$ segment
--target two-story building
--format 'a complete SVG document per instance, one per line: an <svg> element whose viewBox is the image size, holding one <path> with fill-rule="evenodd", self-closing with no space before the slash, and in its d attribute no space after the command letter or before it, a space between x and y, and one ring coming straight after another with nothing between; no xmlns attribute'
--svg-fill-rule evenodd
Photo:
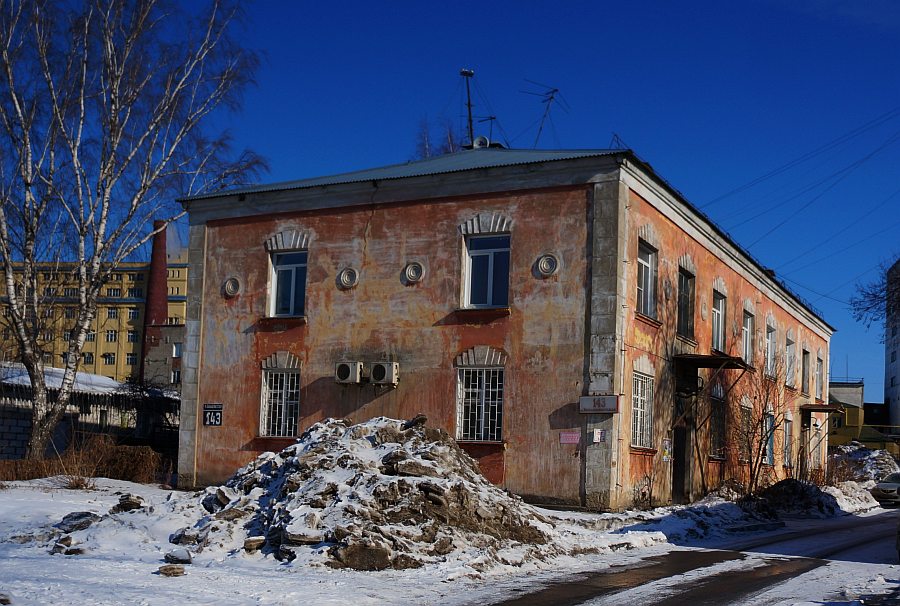
<svg viewBox="0 0 900 606"><path fill-rule="evenodd" d="M491 480L529 499L611 509L692 500L728 477L741 478L746 461L728 431L748 419L744 412L762 404L735 390L743 383L768 380L781 395L765 418L777 419L766 454L771 479L823 466L827 436L827 368L831 327L629 150L545 151L483 147L417 162L184 199L190 222L187 317L184 353L179 478L181 486L220 482L260 452L282 448L313 423L329 416L360 421L380 415L404 419L420 413L455 436Z"/></svg>

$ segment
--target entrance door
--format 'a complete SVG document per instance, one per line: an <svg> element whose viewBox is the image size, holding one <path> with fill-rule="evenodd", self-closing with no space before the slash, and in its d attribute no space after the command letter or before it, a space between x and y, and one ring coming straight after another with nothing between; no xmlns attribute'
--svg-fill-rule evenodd
<svg viewBox="0 0 900 606"><path fill-rule="evenodd" d="M672 488L672 502L676 504L682 504L690 502L691 470L691 433L687 427L681 426L673 428L673 442L672 449L673 465Z"/></svg>

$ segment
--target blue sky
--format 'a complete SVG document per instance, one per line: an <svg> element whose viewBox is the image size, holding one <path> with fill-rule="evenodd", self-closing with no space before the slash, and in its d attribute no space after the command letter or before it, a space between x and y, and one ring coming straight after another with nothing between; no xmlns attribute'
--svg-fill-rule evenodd
<svg viewBox="0 0 900 606"><path fill-rule="evenodd" d="M867 331L854 321L846 305L857 281L874 278L878 264L900 251L900 170L900 64L900 1L795 0L791 2L753 0L738 2L259 2L249 7L244 41L265 54L257 85L246 94L244 110L226 120L237 144L267 156L271 169L263 181L282 181L407 161L412 157L421 120L448 120L462 126L464 97L459 68L475 70L475 116L497 116L492 137L515 147L533 148L544 107L535 81L560 90L566 105L553 105L537 145L541 148L607 148L614 133L765 265L773 267L837 329L832 342L832 377L864 377L869 402L883 399L884 350L877 327ZM718 198L813 152L819 152L742 191ZM489 134L490 123L484 122L476 134Z"/></svg>

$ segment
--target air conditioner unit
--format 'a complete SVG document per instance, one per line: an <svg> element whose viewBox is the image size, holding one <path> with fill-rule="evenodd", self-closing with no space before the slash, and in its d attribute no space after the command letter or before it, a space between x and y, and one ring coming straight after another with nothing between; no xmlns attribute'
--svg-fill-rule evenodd
<svg viewBox="0 0 900 606"><path fill-rule="evenodd" d="M341 361L335 364L334 378L337 383L350 384L357 384L361 382L363 374L363 363L356 361Z"/></svg>
<svg viewBox="0 0 900 606"><path fill-rule="evenodd" d="M396 386L399 380L399 363L395 362L378 362L371 365L370 379L373 384Z"/></svg>

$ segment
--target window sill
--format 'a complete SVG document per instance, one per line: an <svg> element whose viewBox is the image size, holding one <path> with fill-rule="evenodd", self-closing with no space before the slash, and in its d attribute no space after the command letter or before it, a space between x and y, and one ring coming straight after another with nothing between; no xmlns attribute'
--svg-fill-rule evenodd
<svg viewBox="0 0 900 606"><path fill-rule="evenodd" d="M642 456L654 456L658 453L657 449L637 446L631 444L630 449L631 454Z"/></svg>
<svg viewBox="0 0 900 606"><path fill-rule="evenodd" d="M463 320L481 322L487 322L511 315L511 307L480 307L458 308L453 312L459 319Z"/></svg>
<svg viewBox="0 0 900 606"><path fill-rule="evenodd" d="M693 339L693 337L685 336L686 335L677 334L676 336L678 340L682 342L695 348L698 347L698 342Z"/></svg>
<svg viewBox="0 0 900 606"><path fill-rule="evenodd" d="M657 329L661 327L662 323L656 319L652 317L648 316L636 311L635 314L635 318Z"/></svg>
<svg viewBox="0 0 900 606"><path fill-rule="evenodd" d="M502 447L505 451L506 445L506 441L502 440L456 440L457 444L464 445L476 445L493 446L497 446Z"/></svg>
<svg viewBox="0 0 900 606"><path fill-rule="evenodd" d="M790 391L790 392L795 394L797 393L797 389L796 386L785 384L785 388Z"/></svg>
<svg viewBox="0 0 900 606"><path fill-rule="evenodd" d="M277 317L265 317L258 320L257 325L260 330L273 331L281 331L307 324L307 316L303 316Z"/></svg>
<svg viewBox="0 0 900 606"><path fill-rule="evenodd" d="M298 437L284 437L258 436L250 440L246 445L246 450L252 450L264 452L269 451L277 452L297 442Z"/></svg>
<svg viewBox="0 0 900 606"><path fill-rule="evenodd" d="M725 463L726 461L726 457L722 456L714 455L710 455L709 458L709 462L720 463Z"/></svg>

